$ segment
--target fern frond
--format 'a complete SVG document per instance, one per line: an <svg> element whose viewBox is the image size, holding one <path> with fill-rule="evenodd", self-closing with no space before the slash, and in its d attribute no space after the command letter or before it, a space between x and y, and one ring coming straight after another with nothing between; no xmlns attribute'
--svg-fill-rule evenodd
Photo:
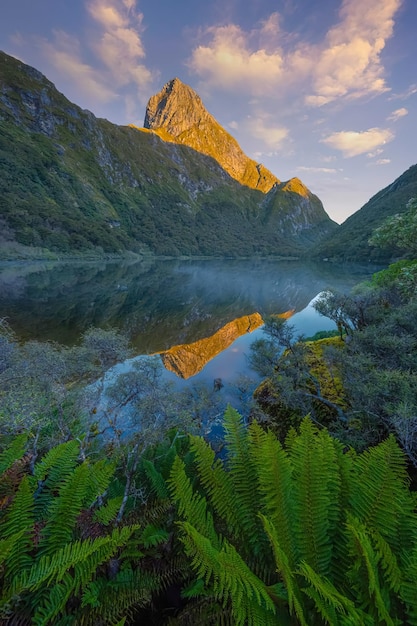
<svg viewBox="0 0 417 626"><path fill-rule="evenodd" d="M169 485L175 501L177 502L179 515L187 520L193 520L193 524L200 533L209 538L214 545L220 546L222 540L218 537L214 528L212 515L207 509L207 503L204 497L194 492L191 482L185 471L185 463L177 456L172 467L171 476L169 480Z"/></svg>
<svg viewBox="0 0 417 626"><path fill-rule="evenodd" d="M8 591L12 595L17 595L26 590L34 590L61 582L68 571L74 568L78 568L74 579L78 587L86 585L91 579L92 575L102 563L107 562L119 548L123 547L129 540L133 532L137 531L137 527L124 527L120 529L115 529L110 536L102 537L92 540L80 540L67 544L52 555L48 554L41 556L37 562L28 570L21 572L14 578Z"/></svg>
<svg viewBox="0 0 417 626"><path fill-rule="evenodd" d="M385 539L376 531L371 531L370 536L371 534L372 543L382 570L384 573L384 579L388 584L390 589L396 594L398 593L401 587L403 577L396 556Z"/></svg>
<svg viewBox="0 0 417 626"><path fill-rule="evenodd" d="M351 543L352 557L357 559L362 566L361 570L362 574L363 582L367 584L367 589L362 589L362 598L363 606L368 607L368 610L375 610L379 620L384 622L388 626L396 626L390 615L389 607L387 607L384 599L388 596L381 588L378 569L378 557L372 547L371 541L365 526L358 520L349 514L346 527L351 537ZM357 579L357 564L352 573ZM362 580L358 581L360 585Z"/></svg>
<svg viewBox="0 0 417 626"><path fill-rule="evenodd" d="M145 548L153 547L159 544L167 541L169 534L165 529L158 528L153 525L149 525L144 528L141 534L140 539Z"/></svg>
<svg viewBox="0 0 417 626"><path fill-rule="evenodd" d="M301 626L308 626L304 614L302 601L298 582L290 565L290 562L287 554L280 544L280 537L278 536L277 529L267 517L261 515L262 522L271 544L274 554L277 572L283 581L287 592L289 609L291 615L295 613Z"/></svg>
<svg viewBox="0 0 417 626"><path fill-rule="evenodd" d="M43 530L42 537L40 544L40 550L41 554L53 554L63 545L71 541L73 538L74 529L76 520L87 499L90 470L88 463L84 462L73 470L60 484L58 497L54 498L49 506L47 522Z"/></svg>
<svg viewBox="0 0 417 626"><path fill-rule="evenodd" d="M399 552L403 546L413 540L415 525L414 504L408 488L409 479L407 474L405 456L391 435L387 440L374 447L368 449L356 458L354 481L351 492L350 504L353 515L363 522L367 528L378 531L387 542Z"/></svg>
<svg viewBox="0 0 417 626"><path fill-rule="evenodd" d="M95 501L97 497L102 495L107 489L115 471L115 464L104 459L88 465L88 473L89 477L87 483L85 498L85 506L90 506Z"/></svg>
<svg viewBox="0 0 417 626"><path fill-rule="evenodd" d="M234 509L239 522L240 534L239 541L256 558L261 557L268 559L269 548L258 514L261 508L261 501L258 488L256 470L253 461L252 444L249 438L247 429L240 414L229 405L225 413L224 420L225 440L227 444L227 466L233 490L233 498L230 504Z"/></svg>
<svg viewBox="0 0 417 626"><path fill-rule="evenodd" d="M102 506L94 511L94 519L102 524L106 526L115 519L117 515L123 500L123 495L107 500L106 504Z"/></svg>
<svg viewBox="0 0 417 626"><path fill-rule="evenodd" d="M56 622L56 618L63 612L68 601L72 596L74 589L74 580L70 574L66 574L61 582L54 585L44 590L45 597L42 602L39 603L33 617L33 622L34 626L43 626L46 624L51 624Z"/></svg>
<svg viewBox="0 0 417 626"><path fill-rule="evenodd" d="M294 508L294 531L301 559L305 561L317 572L325 576L329 576L331 571L334 542L334 535L340 524L340 496L341 482L338 462L339 456L336 450L334 441L326 431L318 431L309 418L305 418L301 424L299 436L294 439L289 451L290 458L293 468L292 482L293 486Z"/></svg>
<svg viewBox="0 0 417 626"><path fill-rule="evenodd" d="M67 442L60 444L48 451L34 469L33 483L38 486L35 503L37 516L41 519L47 516L49 506L59 485L71 474L77 465L79 453L79 445L77 441L72 440Z"/></svg>
<svg viewBox="0 0 417 626"><path fill-rule="evenodd" d="M21 459L25 452L26 448L27 438L28 438L26 432L15 437L12 441L4 451L0 453L0 476L12 466L17 460Z"/></svg>
<svg viewBox="0 0 417 626"><path fill-rule="evenodd" d="M82 610L80 614L85 617L86 624L107 623L113 623L120 618L124 619L130 613L132 609L146 606L150 601L153 593L159 590L159 584L157 578L138 569L134 570L129 567L122 569L112 580L101 577L90 583L83 591L81 604Z"/></svg>
<svg viewBox="0 0 417 626"><path fill-rule="evenodd" d="M316 607L318 611L321 615L333 616L333 621L327 618L327 623L331 626L339 624L339 620L340 614L347 615L356 619L355 623L359 624L363 624L363 614L355 608L353 601L338 591L334 585L326 578L317 574L307 563L302 562L299 567L299 572L305 579L310 586L302 590L315 601Z"/></svg>
<svg viewBox="0 0 417 626"><path fill-rule="evenodd" d="M407 554L405 558L404 579L401 585L400 596L406 606L408 618L407 624L411 626L417 626L417 595L416 591L417 571L417 546L414 546L414 549Z"/></svg>
<svg viewBox="0 0 417 626"><path fill-rule="evenodd" d="M202 535L192 526L186 522L178 523L184 532L182 539L186 552L192 558L192 566L196 571L197 577L205 580L207 585L211 584L215 598L221 601L225 607L227 602L231 603L233 619L236 626L276 623L276 609L265 584L251 571L232 545L225 541L220 550L211 544L210 540Z"/></svg>
<svg viewBox="0 0 417 626"><path fill-rule="evenodd" d="M194 454L200 480L206 491L210 503L220 519L225 522L230 533L235 536L238 532L240 524L235 505L234 504L234 486L229 475L224 469L221 459L216 460L214 451L211 447L202 437L190 436L191 449Z"/></svg>
<svg viewBox="0 0 417 626"><path fill-rule="evenodd" d="M35 466L34 475L37 481L44 481L48 477L50 486L53 487L58 483L69 473L75 468L79 454L79 442L72 440L58 445L50 449Z"/></svg>
<svg viewBox="0 0 417 626"><path fill-rule="evenodd" d="M157 470L153 462L145 459L142 463L145 474L151 486L151 490L154 496L162 500L168 498L169 494L166 482L161 473Z"/></svg>
<svg viewBox="0 0 417 626"><path fill-rule="evenodd" d="M251 451L252 457L259 483L259 490L266 516L276 531L281 547L285 553L291 568L294 568L298 558L294 534L294 519L292 477L292 469L288 454L284 451L280 442L271 432L266 432L255 422L249 426L249 436L252 442Z"/></svg>
<svg viewBox="0 0 417 626"><path fill-rule="evenodd" d="M6 572L5 578L8 582L18 573L30 567L32 563L32 558L30 554L33 547L33 529L34 525L33 500L33 495L29 485L28 477L24 476L20 484L18 490L9 508L5 521L1 524L0 529L1 536L6 539L13 536L15 539L5 560Z"/></svg>

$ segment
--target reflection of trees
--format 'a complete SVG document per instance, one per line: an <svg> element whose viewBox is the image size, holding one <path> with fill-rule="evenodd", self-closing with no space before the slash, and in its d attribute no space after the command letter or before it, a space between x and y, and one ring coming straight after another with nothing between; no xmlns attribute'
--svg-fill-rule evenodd
<svg viewBox="0 0 417 626"><path fill-rule="evenodd" d="M355 267L335 267L328 264L304 264L296 262L281 262L264 260L158 261L147 260L142 262L126 263L103 261L98 263L44 264L23 265L4 268L0 273L0 316L7 316L12 326L20 336L27 338L52 339L67 343L76 342L81 334L90 326L116 326L129 334L137 351L141 353L163 351L178 343L189 343L211 335L233 319L258 311L263 315L290 309L302 310L316 294L329 286L344 290L371 272L368 268L360 274L354 274Z"/></svg>

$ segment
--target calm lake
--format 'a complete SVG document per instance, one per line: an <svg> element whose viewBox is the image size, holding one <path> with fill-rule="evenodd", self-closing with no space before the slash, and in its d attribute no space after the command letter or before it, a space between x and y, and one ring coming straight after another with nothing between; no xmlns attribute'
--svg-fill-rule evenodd
<svg viewBox="0 0 417 626"><path fill-rule="evenodd" d="M300 333L310 336L319 330L334 328L334 323L316 313L310 303L328 287L346 292L363 279L369 278L377 267L288 261L257 260L147 260L140 262L36 263L4 264L0 266L0 317L6 317L20 339L52 340L65 344L77 343L82 333L91 326L106 328L115 326L129 335L137 355L158 354L166 369L166 375L180 385L189 380L213 380L218 377L227 382L248 369L246 356L254 339L262 335L262 318L270 314L278 314L290 320Z"/></svg>

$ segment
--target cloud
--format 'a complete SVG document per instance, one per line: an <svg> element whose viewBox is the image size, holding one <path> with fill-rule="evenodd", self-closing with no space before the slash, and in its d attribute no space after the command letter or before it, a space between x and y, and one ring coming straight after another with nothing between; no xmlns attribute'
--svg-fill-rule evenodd
<svg viewBox="0 0 417 626"><path fill-rule="evenodd" d="M383 158L385 159L380 159L376 161L376 164L379 165L385 165L391 163L391 160L387 158Z"/></svg>
<svg viewBox="0 0 417 626"><path fill-rule="evenodd" d="M80 46L78 39L69 35L63 31L53 31L53 42L42 39L37 40L38 45L49 62L77 88L91 104L98 100L105 102L115 99L117 96L113 90L93 67L87 64L82 60Z"/></svg>
<svg viewBox="0 0 417 626"><path fill-rule="evenodd" d="M262 141L266 147L276 150L281 147L283 143L287 138L289 133L288 129L270 123L268 119L258 116L255 118L249 118L245 124L245 128L255 139Z"/></svg>
<svg viewBox="0 0 417 626"><path fill-rule="evenodd" d="M323 49L319 51L314 68L313 88L315 93L307 96L306 103L315 106L321 106L340 98L356 98L371 94L378 94L388 90L383 74L384 72L380 56L387 40L392 36L395 14L401 6L402 0L344 0L340 12L340 22L328 31Z"/></svg>
<svg viewBox="0 0 417 626"><path fill-rule="evenodd" d="M381 53L393 32L394 18L403 0L343 0L338 21L327 33L322 42L313 44L290 36L283 31L279 14L273 12L269 18L249 31L245 31L236 24L213 26L200 33L204 42L194 49L188 63L189 68L202 79L207 86L233 92L238 89L256 96L278 96L295 88L304 90L306 103L311 106L321 106L338 99L351 99L384 92L388 90L384 77L384 69L381 62Z"/></svg>
<svg viewBox="0 0 417 626"><path fill-rule="evenodd" d="M388 129L372 128L365 131L358 132L356 131L343 131L333 133L327 137L320 140L323 143L333 148L341 151L345 157L352 157L369 152L390 141L394 138L394 134Z"/></svg>
<svg viewBox="0 0 417 626"><path fill-rule="evenodd" d="M408 99L411 96L417 93L417 84L413 84L409 86L407 90L398 94L391 94L388 99L390 101L399 99L404 100Z"/></svg>
<svg viewBox="0 0 417 626"><path fill-rule="evenodd" d="M99 27L101 31L97 40L91 43L97 56L108 69L116 86L121 87L132 83L141 89L148 86L152 79L152 72L141 62L145 57L145 52L141 39L143 15L136 11L136 0L90 0L87 5L88 12Z"/></svg>
<svg viewBox="0 0 417 626"><path fill-rule="evenodd" d="M407 109L403 107L396 110L391 113L387 118L388 121L396 121L402 117L408 115L408 111Z"/></svg>
<svg viewBox="0 0 417 626"><path fill-rule="evenodd" d="M299 171L317 173L330 173L328 174L338 173L340 170L334 168L316 167L299 166L297 169Z"/></svg>
<svg viewBox="0 0 417 626"><path fill-rule="evenodd" d="M237 88L255 95L263 95L268 88L268 84L272 88L277 82L282 73L283 60L279 50L267 51L264 47L252 51L248 44L247 35L239 26L233 24L207 29L206 34L212 40L206 45L200 45L194 50L188 65L193 72L202 77L211 85L229 92Z"/></svg>
<svg viewBox="0 0 417 626"><path fill-rule="evenodd" d="M126 121L131 121L138 116L138 107L142 108L154 75L144 64L145 52L141 38L143 30L143 15L136 10L136 0L87 0L86 7L94 25L86 39L81 32L79 38L64 31L53 31L50 39L32 37L31 41L39 48L51 67L55 68L59 78L54 78L57 83L65 84L73 98L95 111L105 110L105 105L118 99L120 103L119 109L124 111ZM27 42L15 34L14 41L23 47Z"/></svg>

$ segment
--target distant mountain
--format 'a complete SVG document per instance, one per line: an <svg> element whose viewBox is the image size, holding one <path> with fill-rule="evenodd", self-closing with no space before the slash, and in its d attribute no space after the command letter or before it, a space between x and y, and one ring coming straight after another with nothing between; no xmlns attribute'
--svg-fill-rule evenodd
<svg viewBox="0 0 417 626"><path fill-rule="evenodd" d="M417 196L417 165L413 165L390 185L376 194L359 210L351 216L333 233L322 240L311 252L314 257L321 258L328 258L332 260L355 260L388 261L401 255L401 251L394 249L388 250L369 246L368 241L373 231L377 228L390 216L403 213L407 210L406 205L409 199Z"/></svg>
<svg viewBox="0 0 417 626"><path fill-rule="evenodd" d="M297 178L282 183L264 168L245 156L235 141L204 108L197 94L177 79L164 86L166 97L159 95L152 97L147 108L145 129L114 125L71 103L37 70L5 54L0 52L0 254L1 258L39 254L38 248L68 254L122 253L127 252L175 256L184 255L239 256L264 255L299 256L321 238L337 227L324 210L320 201Z"/></svg>

